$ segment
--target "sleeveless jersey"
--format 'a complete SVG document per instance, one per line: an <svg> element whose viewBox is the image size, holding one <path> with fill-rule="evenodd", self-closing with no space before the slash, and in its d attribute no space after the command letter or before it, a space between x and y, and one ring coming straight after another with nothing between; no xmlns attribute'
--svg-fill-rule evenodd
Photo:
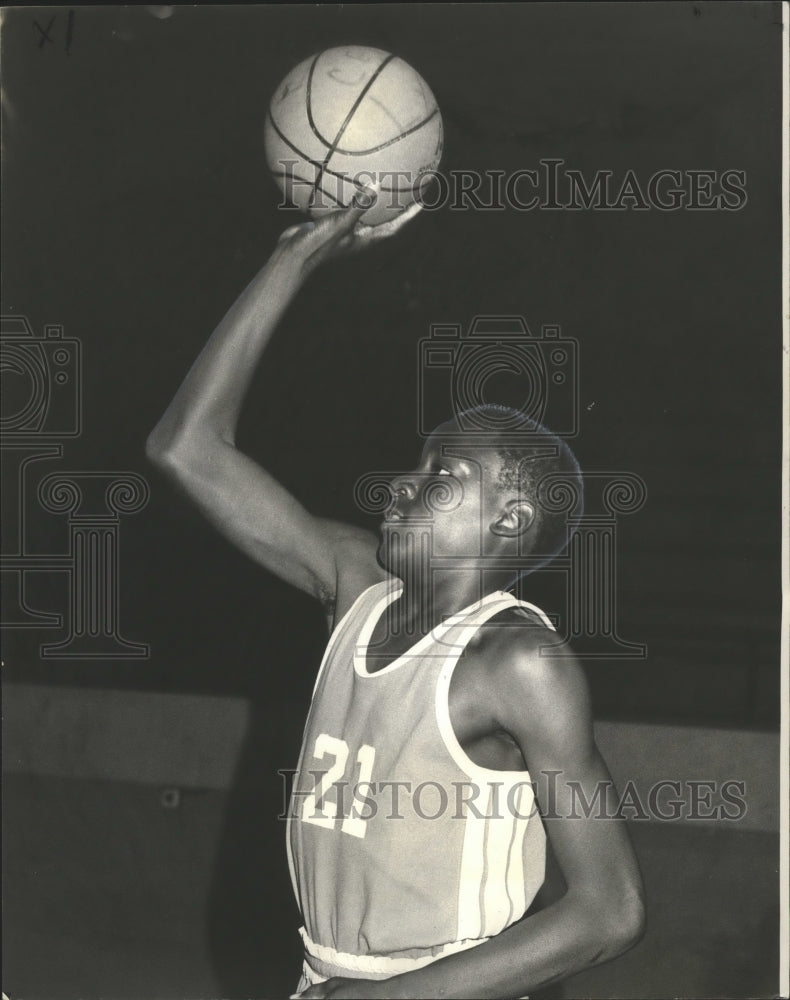
<svg viewBox="0 0 790 1000"><path fill-rule="evenodd" d="M545 836L527 771L500 771L478 766L464 753L451 726L448 695L455 664L480 626L505 608L524 606L553 629L543 612L505 592L496 592L444 621L388 666L375 670L375 651L366 648L379 618L402 591L399 581L386 581L365 591L334 630L318 673L291 796L288 821L288 854L293 886L302 914L306 965L319 977L385 978L423 966L449 953L473 946L497 934L523 915L545 878Z"/></svg>

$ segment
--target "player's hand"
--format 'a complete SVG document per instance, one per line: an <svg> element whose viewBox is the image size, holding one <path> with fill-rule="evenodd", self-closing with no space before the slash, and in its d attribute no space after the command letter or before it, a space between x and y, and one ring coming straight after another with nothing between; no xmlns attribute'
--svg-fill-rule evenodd
<svg viewBox="0 0 790 1000"><path fill-rule="evenodd" d="M375 189L366 188L357 193L350 207L329 213L318 220L291 227L283 232L278 242L278 252L298 255L302 271L307 274L326 261L358 252L395 234L422 208L417 202L390 221L374 227L366 225L359 220L375 203L377 196Z"/></svg>
<svg viewBox="0 0 790 1000"><path fill-rule="evenodd" d="M375 996L372 988L382 985L380 981L374 981L337 977L333 977L324 982L311 986L306 990L299 994L300 1000L311 998L324 998L334 1000L366 1000Z"/></svg>

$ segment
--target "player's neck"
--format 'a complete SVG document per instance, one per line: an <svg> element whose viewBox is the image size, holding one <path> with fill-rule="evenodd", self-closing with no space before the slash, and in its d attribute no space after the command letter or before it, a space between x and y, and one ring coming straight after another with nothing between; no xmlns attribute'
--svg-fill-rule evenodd
<svg viewBox="0 0 790 1000"><path fill-rule="evenodd" d="M410 634L426 634L448 617L474 605L487 595L503 588L507 582L501 574L492 574L476 570L468 573L450 571L410 575L401 581L403 588L397 604L399 626Z"/></svg>

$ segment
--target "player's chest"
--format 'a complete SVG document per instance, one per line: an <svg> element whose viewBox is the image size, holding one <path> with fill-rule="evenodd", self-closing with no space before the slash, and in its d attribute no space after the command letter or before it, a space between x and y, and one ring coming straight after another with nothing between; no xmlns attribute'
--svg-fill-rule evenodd
<svg viewBox="0 0 790 1000"><path fill-rule="evenodd" d="M496 696L484 656L475 643L469 644L454 663L448 682L446 661L453 659L451 647L444 643L428 644L419 655L411 655L413 645L398 637L383 636L378 642L374 633L363 654L355 654L351 664L338 671L335 684L330 681L317 695L312 714L312 727L384 749L389 748L394 757L425 760L429 757L446 757L447 750L446 734L438 720L446 715L454 740L476 765L497 770L521 770L526 766L515 741L498 726L495 713Z"/></svg>

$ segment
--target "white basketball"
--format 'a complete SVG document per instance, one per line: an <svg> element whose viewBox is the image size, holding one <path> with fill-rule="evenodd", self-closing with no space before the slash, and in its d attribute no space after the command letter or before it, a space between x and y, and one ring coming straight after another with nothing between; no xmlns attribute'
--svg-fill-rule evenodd
<svg viewBox="0 0 790 1000"><path fill-rule="evenodd" d="M379 49L353 46L329 49L300 63L282 80L271 101L265 125L265 146L267 162L287 204L293 204L315 216L347 206L360 188L374 185L379 191L377 203L361 218L364 223L375 226L397 216L414 202L439 165L443 146L443 127L438 105L426 82L404 61Z"/></svg>

